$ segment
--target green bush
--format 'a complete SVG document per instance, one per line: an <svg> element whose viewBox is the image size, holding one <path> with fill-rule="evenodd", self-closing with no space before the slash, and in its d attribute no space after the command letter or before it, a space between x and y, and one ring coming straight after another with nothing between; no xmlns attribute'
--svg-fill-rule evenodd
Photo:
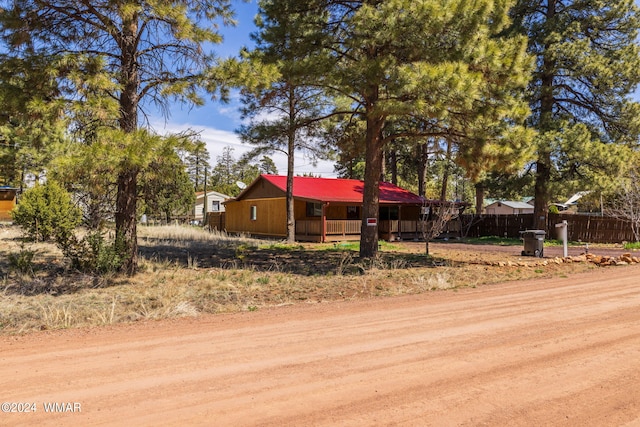
<svg viewBox="0 0 640 427"><path fill-rule="evenodd" d="M8 258L10 266L15 269L24 274L33 273L33 260L35 256L36 252L32 250L26 249L23 244L20 251L16 253L9 253Z"/></svg>
<svg viewBox="0 0 640 427"><path fill-rule="evenodd" d="M74 205L68 192L61 186L53 181L46 184L39 185L26 191L19 199L19 203L12 212L13 221L24 229L29 237L37 241L46 241L52 238L65 239L71 235L73 230L81 221L81 210Z"/></svg>
<svg viewBox="0 0 640 427"><path fill-rule="evenodd" d="M73 268L86 273L91 273L102 274L116 272L121 268L123 261L121 246L118 242L108 243L100 232L96 231L86 235L83 239L79 240L74 236L70 236L66 241L58 243L63 252L64 256L70 260Z"/></svg>

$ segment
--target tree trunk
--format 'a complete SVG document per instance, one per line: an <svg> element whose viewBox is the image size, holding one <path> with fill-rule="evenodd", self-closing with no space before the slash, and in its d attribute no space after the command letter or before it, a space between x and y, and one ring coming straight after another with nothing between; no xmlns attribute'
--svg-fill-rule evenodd
<svg viewBox="0 0 640 427"><path fill-rule="evenodd" d="M416 159L417 163L418 185L418 195L426 198L426 180L428 157L428 147L427 142L423 144L418 144L416 147Z"/></svg>
<svg viewBox="0 0 640 427"><path fill-rule="evenodd" d="M291 243L295 242L295 227L294 204L293 192L294 172L295 138L296 129L295 128L295 97L294 88L290 85L289 92L289 128L288 135L287 168L286 201L287 231L287 242Z"/></svg>
<svg viewBox="0 0 640 427"><path fill-rule="evenodd" d="M137 267L137 225L136 216L137 182L138 170L130 168L121 172L118 176L118 188L116 200L116 212L115 216L116 226L116 240L125 258L122 268L123 272L129 275L133 275L136 271Z"/></svg>
<svg viewBox="0 0 640 427"><path fill-rule="evenodd" d="M555 102L554 93L554 74L555 64L550 51L551 46L548 42L544 48L544 55L542 67L541 85L540 116L539 131L542 137L538 151L538 158L536 164L535 191L533 229L546 230L548 211L548 204L550 200L551 162L551 155L549 147L544 139L545 133L551 130L551 126L553 121L553 111ZM547 4L546 17L547 22L553 19L556 12L556 0L549 0Z"/></svg>
<svg viewBox="0 0 640 427"><path fill-rule="evenodd" d="M539 154L540 157L536 164L535 198L534 203L534 210L533 229L546 230L548 211L548 202L550 197L549 193L550 169L550 156Z"/></svg>
<svg viewBox="0 0 640 427"><path fill-rule="evenodd" d="M203 200L203 215L202 224L203 228L207 227L208 223L208 201L207 194L208 190L207 185L207 170L205 166L204 175L204 186L203 191L204 189Z"/></svg>
<svg viewBox="0 0 640 427"><path fill-rule="evenodd" d="M372 258L377 254L378 246L378 225L373 226L368 224L367 219L371 218L377 221L379 217L379 191L380 177L382 172L383 150L383 142L381 134L385 118L374 112L375 101L379 98L377 85L371 92L367 106L367 116L365 164L364 186L360 249L360 258Z"/></svg>
<svg viewBox="0 0 640 427"><path fill-rule="evenodd" d="M391 184L398 185L398 181L397 158L397 154L396 150L393 145L388 152L388 157L391 181Z"/></svg>
<svg viewBox="0 0 640 427"><path fill-rule="evenodd" d="M475 209L476 215L481 215L482 213L484 201L485 189L484 184L481 182L475 184L476 200Z"/></svg>
<svg viewBox="0 0 640 427"><path fill-rule="evenodd" d="M117 180L116 213L115 217L116 223L116 240L122 249L121 255L125 257L122 269L127 275L134 275L137 269L137 232L136 228L137 202L137 181L139 169L129 163L129 159L125 159ZM123 33L121 37L121 74L120 79L122 86L122 90L119 101L120 113L119 125L121 130L127 133L134 133L137 129L137 118L139 98L138 91L140 83L136 53L137 49L137 34L138 28L137 15L133 14L123 25Z"/></svg>
<svg viewBox="0 0 640 427"><path fill-rule="evenodd" d="M447 148L443 173L442 179L442 183L440 195L440 200L443 201L447 200L447 196L448 184L450 174L451 164L451 154L452 146L451 142L447 139Z"/></svg>

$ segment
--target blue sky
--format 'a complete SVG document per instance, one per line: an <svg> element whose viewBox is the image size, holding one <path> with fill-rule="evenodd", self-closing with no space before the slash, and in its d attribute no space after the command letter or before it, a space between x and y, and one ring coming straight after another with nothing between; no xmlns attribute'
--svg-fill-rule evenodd
<svg viewBox="0 0 640 427"><path fill-rule="evenodd" d="M151 114L150 121L153 128L159 132L178 132L188 130L194 130L200 133L202 139L207 145L211 158L211 163L215 165L217 156L221 155L223 148L227 146L233 148L233 155L237 159L244 153L250 150L251 146L242 143L234 132L241 124L238 101L232 99L232 103L224 104L218 102L208 101L204 106L196 108L178 104L174 105L169 118L165 120L160 114ZM220 29L224 37L223 43L215 47L215 52L218 57L223 57L235 56L243 46L251 47L250 33L255 31L254 19L258 10L257 0L247 2L235 0L234 7L236 14L237 27L224 27ZM301 154L297 154L295 160L295 170L296 174L311 173L324 177L335 177L333 162L321 161L315 166ZM282 154L275 154L271 156L276 164L279 174L286 174L286 157ZM633 98L640 101L640 89Z"/></svg>
<svg viewBox="0 0 640 427"><path fill-rule="evenodd" d="M199 132L202 140L206 143L211 157L211 165L215 164L217 156L221 155L223 148L227 146L233 148L233 155L237 159L244 153L248 151L253 147L242 143L234 132L241 124L241 120L237 102L232 99L231 103L225 104L218 102L209 101L202 107L190 107L186 105L175 104L172 109L170 118L166 119L159 114L151 114L150 121L153 128L160 133L185 131L190 129ZM248 2L234 1L237 26L220 28L225 41L214 49L216 55L221 58L235 56L243 46L251 47L250 33L255 31L254 18L258 11L257 0L252 0ZM297 154L295 160L295 170L296 174L311 173L325 177L336 177L332 162L320 161L316 166L301 154ZM271 156L275 163L279 174L286 175L286 156L277 153Z"/></svg>

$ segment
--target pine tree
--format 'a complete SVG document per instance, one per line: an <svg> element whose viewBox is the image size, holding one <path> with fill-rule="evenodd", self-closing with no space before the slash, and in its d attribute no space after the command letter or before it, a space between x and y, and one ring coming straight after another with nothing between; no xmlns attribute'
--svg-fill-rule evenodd
<svg viewBox="0 0 640 427"><path fill-rule="evenodd" d="M248 60L273 67L277 72L276 80L266 87L246 87L243 92L243 117L249 121L237 131L243 141L258 146L251 154L255 156L265 153L270 154L277 151L284 153L287 158L286 210L287 222L287 240L291 242L295 241L295 222L294 213L293 182L296 152L301 151L313 159L326 158L328 152L320 137L322 133L321 120L326 116L329 106L325 92L315 84L314 76L318 70L313 68L318 61L310 41L299 36L318 23L318 17L298 12L296 2L291 0L261 0L257 24L259 31L252 35L257 47L247 56Z"/></svg>
<svg viewBox="0 0 640 427"><path fill-rule="evenodd" d="M85 82L100 80L106 96L96 98L117 100L118 109L117 126L125 134L142 137L143 143L151 140L137 133L139 126L138 119L145 105L152 103L166 108L168 98L172 96L190 102L201 103L197 90L203 79L203 71L212 65L212 57L205 53L206 43L220 43L221 38L215 29L215 20L219 19L225 24L230 23L231 12L228 0L188 0L173 2L154 2L139 0L110 1L64 0L34 1L14 0L2 9L0 25L6 46L13 56L27 58L37 55L54 59L59 84L72 97ZM117 178L116 223L116 237L125 247L123 270L132 275L137 269L136 215L138 191L137 186L141 166L132 158L122 158ZM128 151L121 143L133 139L125 138L119 142L114 141L114 150Z"/></svg>
<svg viewBox="0 0 640 427"><path fill-rule="evenodd" d="M198 140L193 142L192 146L186 149L186 155L184 160L186 164L188 174L195 190L196 191L203 191L204 189L205 174L211 169L210 160L210 155L207 149L206 144L202 141Z"/></svg>
<svg viewBox="0 0 640 427"><path fill-rule="evenodd" d="M602 184L603 179L623 169L622 161L628 156L623 147L637 144L640 107L629 99L640 80L640 58L638 54L637 33L640 23L637 7L632 0L600 1L554 0L519 0L511 12L514 32L529 36L529 52L536 56L536 68L529 90L531 110L530 126L538 131L537 139L534 228L545 229L549 202L558 191L559 183L564 189L585 190Z"/></svg>
<svg viewBox="0 0 640 427"><path fill-rule="evenodd" d="M235 196L239 194L241 189L236 183L241 182L246 184L251 182L259 176L260 172L259 166L251 163L253 156L243 156L237 160L233 155L234 148L228 146L223 148L221 156L217 156L217 163L212 167L208 188L230 196Z"/></svg>
<svg viewBox="0 0 640 427"><path fill-rule="evenodd" d="M48 59L41 55L34 55L28 61L22 58L16 58L3 54L0 58L0 156L1 175L7 184L24 189L26 179L37 181L45 174L47 165L57 154L66 139L66 127L68 123L64 118L64 104L55 100L59 94L55 78L48 72Z"/></svg>
<svg viewBox="0 0 640 427"><path fill-rule="evenodd" d="M277 167L272 159L268 156L263 156L260 161L258 166L260 171L260 173L264 174L277 175L278 171Z"/></svg>
<svg viewBox="0 0 640 427"><path fill-rule="evenodd" d="M166 150L158 154L141 173L140 182L140 188L141 200L144 204L144 212L150 215L159 216L164 216L168 222L175 216L185 216L192 212L196 199L194 188L187 172L186 166L180 159L175 151L169 145Z"/></svg>
<svg viewBox="0 0 640 427"><path fill-rule="evenodd" d="M477 1L450 0L442 2L398 0L375 1L365 0L346 2L335 0L316 0L298 5L298 12L319 17L318 29L301 34L308 46L315 46L320 57L324 58L323 75L316 84L329 88L344 99L349 99L350 115L359 117L365 125L364 139L365 153L363 224L361 232L360 256L371 257L377 252L378 228L366 226L367 218L378 218L379 187L385 143L401 136L445 136L454 138L459 146L460 162L465 161L470 175L475 176L502 156L498 151L517 151L517 138L508 137L512 124L518 124L529 110L520 101L522 89L527 83L529 62L523 37L509 38L498 36L509 24L507 13L511 1ZM414 119L417 126L400 127L387 125L391 119Z"/></svg>

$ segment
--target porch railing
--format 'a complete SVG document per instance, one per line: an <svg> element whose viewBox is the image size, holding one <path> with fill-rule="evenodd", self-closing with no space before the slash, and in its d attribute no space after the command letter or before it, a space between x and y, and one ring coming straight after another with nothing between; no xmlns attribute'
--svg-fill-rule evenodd
<svg viewBox="0 0 640 427"><path fill-rule="evenodd" d="M385 233L420 233L422 229L421 228L421 224L419 221L403 220L381 220L380 223L380 232Z"/></svg>
<svg viewBox="0 0 640 427"><path fill-rule="evenodd" d="M321 220L297 220L295 223L295 229L296 235L307 236L321 236Z"/></svg>
<svg viewBox="0 0 640 427"><path fill-rule="evenodd" d="M406 233L409 234L420 234L422 230L420 221L402 220L382 220L379 224L379 232L387 234L391 233L396 234ZM361 228L361 220L326 220L325 236L338 236L359 235ZM322 231L322 224L321 220L298 220L296 223L296 235L303 236L320 236Z"/></svg>
<svg viewBox="0 0 640 427"><path fill-rule="evenodd" d="M362 221L360 220L326 220L326 235L359 235L360 233Z"/></svg>
<svg viewBox="0 0 640 427"><path fill-rule="evenodd" d="M361 220L326 220L326 224L325 235L356 235L360 234ZM321 236L322 222L319 220L298 220L296 223L296 235L313 236Z"/></svg>

